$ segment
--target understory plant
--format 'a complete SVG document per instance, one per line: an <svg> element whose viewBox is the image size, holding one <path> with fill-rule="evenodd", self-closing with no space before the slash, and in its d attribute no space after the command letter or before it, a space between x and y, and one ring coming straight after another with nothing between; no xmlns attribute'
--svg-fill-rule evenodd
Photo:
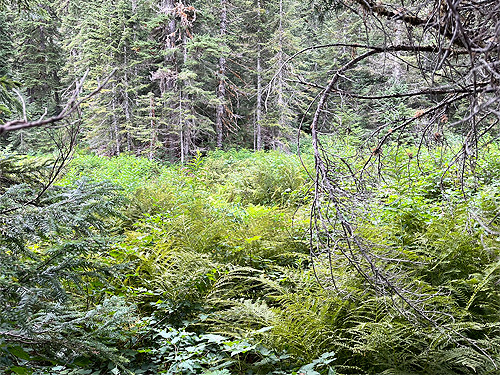
<svg viewBox="0 0 500 375"><path fill-rule="evenodd" d="M297 159L271 153L230 152L196 157L183 166L169 166L124 156L123 166L115 159L90 159L93 167L103 170L103 175L89 173L97 186L110 187L103 176L124 187L113 199L122 199L120 215L111 220L112 210L93 217L105 226L88 226L87 235L93 239L76 252L91 264L80 278L88 285L84 292L75 280L61 282L68 307L71 302L74 316L64 326L78 341L90 343L69 361L55 360L42 362L31 347L4 345L13 373L23 368L43 374L71 373L100 374L307 374L496 374L499 362L500 267L497 236L499 192L495 182L461 190L460 175L453 170L449 176L429 172L418 181L418 164L402 150L385 161L392 170L382 181L371 180L371 199L362 205L366 213L358 222L355 234L369 250L374 264L396 287L382 294L342 253L350 250L342 246L310 256L308 203L312 200L304 174L282 172L297 167ZM87 174L86 163L77 162L78 174L71 170L55 192L68 194L77 176ZM439 161L432 152L418 162L430 172ZM79 231L62 232L60 240L69 250ZM96 240L96 234L114 227L121 238ZM48 249L47 238L33 240L35 253ZM55 358L63 351L54 346L45 352ZM459 196L466 193L467 202Z"/></svg>
<svg viewBox="0 0 500 375"><path fill-rule="evenodd" d="M0 368L3 373L30 374L53 365L77 365L91 361L121 364L124 360L116 346L127 337L126 325L131 321L134 308L122 298L104 292L110 288L109 282L120 270L108 261L106 253L108 247L114 240L114 219L119 216L118 207L124 202L115 187L105 183L91 183L87 180L81 180L73 186L62 188L50 188L40 197L36 186L14 185L7 188L0 198L1 237L0 242Z"/></svg>

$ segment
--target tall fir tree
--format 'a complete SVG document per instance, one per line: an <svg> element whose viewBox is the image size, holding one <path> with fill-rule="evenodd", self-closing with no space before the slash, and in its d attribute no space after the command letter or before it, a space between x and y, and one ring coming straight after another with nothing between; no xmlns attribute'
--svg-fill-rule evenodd
<svg viewBox="0 0 500 375"><path fill-rule="evenodd" d="M64 61L60 44L61 36L59 32L60 23L59 18L52 3L43 1L30 8L12 12L14 31L13 37L15 41L14 47L13 68L16 72L16 76L21 82L30 106L29 110L34 116L43 114L46 108L48 115L56 114L61 103L61 96L62 86L60 74Z"/></svg>

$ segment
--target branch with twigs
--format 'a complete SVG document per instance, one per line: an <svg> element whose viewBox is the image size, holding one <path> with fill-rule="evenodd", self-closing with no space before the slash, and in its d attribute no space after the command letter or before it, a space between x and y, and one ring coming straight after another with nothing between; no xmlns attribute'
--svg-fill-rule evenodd
<svg viewBox="0 0 500 375"><path fill-rule="evenodd" d="M0 134L13 131L38 127L42 127L68 120L75 113L79 114L79 108L82 103L88 100L100 92L106 85L115 73L115 68L92 92L80 98L85 82L89 73L88 69L81 78L74 83L75 87L70 98L63 109L55 116L45 119L46 111L38 120L32 121L27 121L26 107L21 95L18 93L23 105L23 119L10 121L0 126ZM4 215L36 203L55 182L72 156L76 143L79 130L80 117L74 121L68 122L69 126L65 123L64 127L69 128L69 136L67 139L58 141L52 133L51 136L59 151L54 161L47 177L47 180L40 189L35 196L20 204L0 211L0 215Z"/></svg>
<svg viewBox="0 0 500 375"><path fill-rule="evenodd" d="M93 97L103 89L116 71L115 68L109 76L95 89L93 91L82 98L80 96L83 90L83 86L89 73L89 69L85 72L81 79L75 82L75 88L71 97L68 101L63 109L55 116L48 118L44 118L46 114L42 115L38 120L30 121L27 120L25 105L23 100L23 119L12 120L0 126L0 135L7 132L36 127L41 127L58 122L66 118L76 111L82 103Z"/></svg>
<svg viewBox="0 0 500 375"><path fill-rule="evenodd" d="M449 336L442 324L444 313L427 310L426 296L406 275L402 264L410 261L388 247L366 241L357 231L357 227L370 213L369 200L373 198L366 186L377 178L370 175L369 165L381 159L383 145L388 144L391 138L406 132L411 125L420 123L424 117L430 119L420 131L420 148L424 137L429 136L429 129L433 121L442 127L441 119L447 108L468 105L468 110L457 119L446 124L448 128L461 129L463 136L462 146L455 158L461 158L465 166L466 157L477 158L478 140L500 122L500 70L499 55L500 47L498 37L500 6L499 0L485 0L480 3L446 0L401 1L401 4L385 4L371 0L339 0L342 4L359 5L361 19L371 18L384 35L384 44L379 46L344 43L334 43L305 48L289 58L272 78L271 83L282 69L297 56L308 51L330 48L354 47L364 52L334 70L327 83L309 82L300 76L290 81L318 90L311 128L316 173L313 177L315 188L311 211L310 242L312 264L318 261L330 266L330 285L337 288L332 270L336 259L343 259L365 279L368 286L378 295L382 295L393 301L393 307L409 319L432 325ZM332 154L321 142L321 124L328 122L331 113L328 109L332 102L337 105L345 98L362 101L375 101L431 96L438 101L409 118L405 116L378 126L358 150L354 158L361 162L357 167L349 164L342 156ZM365 94L344 88L347 73L365 63L373 63L377 55L389 54L396 58L399 53L416 57L418 66L403 58L398 59L410 69L417 69L426 84L420 90L386 94ZM402 44L391 44L394 22L399 22L408 27L408 40ZM488 234L498 234L474 212L470 214ZM489 354L474 341L454 332L459 337L493 361ZM374 140L376 147L367 154L360 149ZM426 45L418 45L412 34L415 28ZM475 16L481 15L483 22L473 22L466 12ZM428 62L425 67L421 60Z"/></svg>

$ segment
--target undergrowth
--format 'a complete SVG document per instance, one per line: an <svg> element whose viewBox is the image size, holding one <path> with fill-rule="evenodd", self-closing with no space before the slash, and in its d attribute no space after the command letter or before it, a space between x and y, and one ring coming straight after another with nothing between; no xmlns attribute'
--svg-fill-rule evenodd
<svg viewBox="0 0 500 375"><path fill-rule="evenodd" d="M432 319L426 322L394 295L378 295L339 253L321 254L313 263L309 255L309 205L312 199L311 180L297 157L274 152L229 151L197 156L181 167L128 156L101 158L91 155L77 155L57 189L68 189L83 177L120 186L120 215L105 220L120 240L103 243L90 259L115 268L112 275L62 285L73 295L77 310L95 318L96 323L81 326L89 332L100 332L102 355L80 349L81 357L39 360L37 349L27 344L0 341L0 349L9 355L0 365L12 373L53 374L307 374L497 374L500 361L500 289L500 267L497 230L500 206L496 161L486 158L473 175L462 175L458 166L446 165L445 150L425 150L415 159L418 150L395 148L383 158L384 178L373 177L369 212L356 229L358 235L373 245L374 256L386 254L388 249L401 260L397 270L418 289L424 310L431 313ZM43 239L33 239L28 246L47 246ZM312 157L306 156L303 161L311 169ZM336 152L349 152L349 148L337 146ZM473 182L463 189L464 178ZM499 151L490 148L492 158Z"/></svg>

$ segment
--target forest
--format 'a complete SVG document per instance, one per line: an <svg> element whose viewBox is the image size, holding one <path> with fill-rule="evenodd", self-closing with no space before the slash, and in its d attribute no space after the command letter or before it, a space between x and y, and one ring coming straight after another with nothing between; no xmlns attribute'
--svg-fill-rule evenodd
<svg viewBox="0 0 500 375"><path fill-rule="evenodd" d="M500 375L500 46L500 1L491 0L0 0L0 373L8 375L375 375Z"/></svg>

